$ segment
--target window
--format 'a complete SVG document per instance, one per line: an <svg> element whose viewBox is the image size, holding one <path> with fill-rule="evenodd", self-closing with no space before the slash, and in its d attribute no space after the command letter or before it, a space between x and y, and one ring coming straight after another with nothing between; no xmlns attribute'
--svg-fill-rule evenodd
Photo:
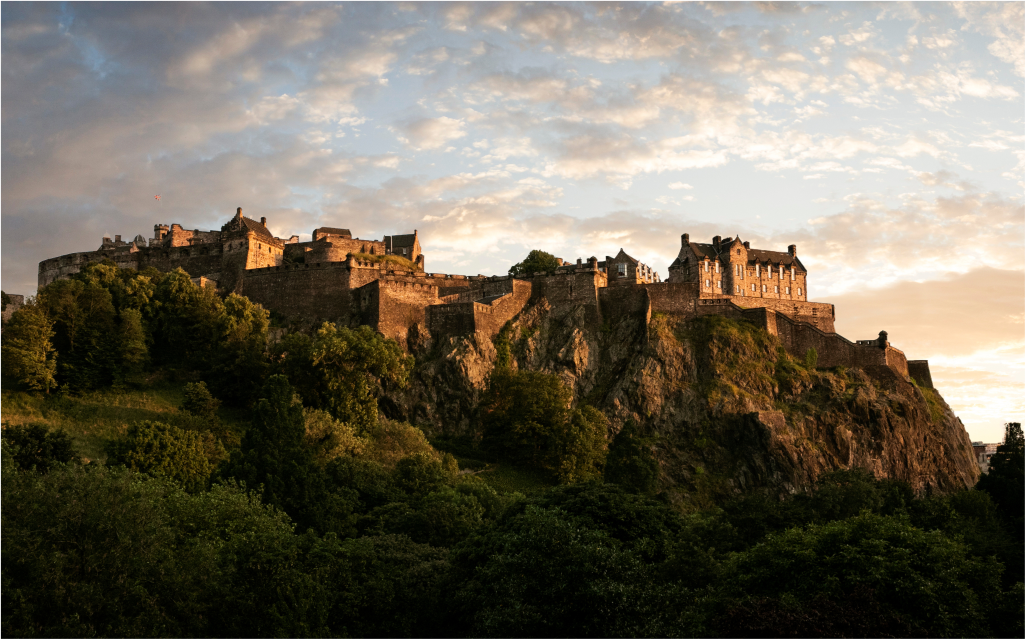
<svg viewBox="0 0 1025 639"><path fill-rule="evenodd" d="M717 260L715 264L715 272L718 273L720 272L720 264Z"/></svg>
<svg viewBox="0 0 1025 639"><path fill-rule="evenodd" d="M709 270L709 264L707 258L704 262L704 268L705 272L708 272Z"/></svg>
<svg viewBox="0 0 1025 639"><path fill-rule="evenodd" d="M735 293L737 293L737 294L741 293L741 288L739 284L735 286Z"/></svg>
<svg viewBox="0 0 1025 639"><path fill-rule="evenodd" d="M705 281L705 285L706 287L710 287L710 280L706 279Z"/></svg>
<svg viewBox="0 0 1025 639"><path fill-rule="evenodd" d="M794 281L795 279L795 270L793 266L791 266L790 273L790 277L791 281Z"/></svg>
<svg viewBox="0 0 1025 639"><path fill-rule="evenodd" d="M753 292L757 290L755 284L752 284L751 287L751 289Z"/></svg>
<svg viewBox="0 0 1025 639"><path fill-rule="evenodd" d="M717 280L716 284L717 288L722 289L722 282L721 280Z"/></svg>
<svg viewBox="0 0 1025 639"><path fill-rule="evenodd" d="M626 270L627 265L625 263L621 263L617 265L618 267L618 275L621 276L626 276L627 272L627 268Z"/></svg>
<svg viewBox="0 0 1025 639"><path fill-rule="evenodd" d="M775 286L774 289L775 289L774 292L778 294L779 292L779 286Z"/></svg>
<svg viewBox="0 0 1025 639"><path fill-rule="evenodd" d="M740 294L741 292L741 296L746 296L745 290L741 289Z"/></svg>
<svg viewBox="0 0 1025 639"><path fill-rule="evenodd" d="M762 293L767 292L767 285L762 285Z"/></svg>
<svg viewBox="0 0 1025 639"><path fill-rule="evenodd" d="M402 250L402 255L405 256L407 255L407 250L408 249L404 248Z"/></svg>
<svg viewBox="0 0 1025 639"><path fill-rule="evenodd" d="M802 289L799 287L798 286L797 292L798 296L801 296L802 294Z"/></svg>
<svg viewBox="0 0 1025 639"><path fill-rule="evenodd" d="M761 277L760 264L756 264L756 277Z"/></svg>
<svg viewBox="0 0 1025 639"><path fill-rule="evenodd" d="M786 294L791 294L791 287L786 287L785 290Z"/></svg>

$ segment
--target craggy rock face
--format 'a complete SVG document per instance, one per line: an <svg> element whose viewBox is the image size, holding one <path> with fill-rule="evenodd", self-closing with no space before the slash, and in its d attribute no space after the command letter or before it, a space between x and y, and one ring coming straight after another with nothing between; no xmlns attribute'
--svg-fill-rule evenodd
<svg viewBox="0 0 1025 639"><path fill-rule="evenodd" d="M658 437L654 452L661 465L660 490L682 509L705 507L742 491L763 487L784 494L803 490L829 469L864 468L880 476L908 481L916 491L947 492L975 484L979 474L965 428L934 389L921 388L882 366L871 369L810 369L786 353L776 338L750 324L713 316L684 321L668 316L625 313L595 318L593 307L553 308L542 298L525 307L493 341L479 334L468 338L448 338L440 344L423 335L418 338L417 364L407 388L386 393L395 417L406 419L440 435L477 435L474 410L492 369L502 360L511 367L557 373L573 390L575 401L601 408L610 420L610 439L630 419L637 423L644 434Z"/></svg>

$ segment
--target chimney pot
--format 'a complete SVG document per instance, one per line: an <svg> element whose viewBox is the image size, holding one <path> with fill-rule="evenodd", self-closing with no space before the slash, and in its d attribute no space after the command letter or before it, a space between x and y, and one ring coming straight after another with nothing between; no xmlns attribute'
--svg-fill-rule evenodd
<svg viewBox="0 0 1025 639"><path fill-rule="evenodd" d="M744 243L743 241L743 247L744 245L745 249L750 249L750 243L749 241L745 241Z"/></svg>
<svg viewBox="0 0 1025 639"><path fill-rule="evenodd" d="M717 236L719 235L713 237L713 245L717 248L720 246L721 242L721 236Z"/></svg>
<svg viewBox="0 0 1025 639"><path fill-rule="evenodd" d="M689 243L689 233L684 233L681 238L681 242L684 247L688 245Z"/></svg>
<svg viewBox="0 0 1025 639"><path fill-rule="evenodd" d="M789 245L788 250L789 254L792 256L796 256L796 245L792 244L793 245Z"/></svg>
<svg viewBox="0 0 1025 639"><path fill-rule="evenodd" d="M266 217L261 217L260 221L262 226L266 227Z"/></svg>

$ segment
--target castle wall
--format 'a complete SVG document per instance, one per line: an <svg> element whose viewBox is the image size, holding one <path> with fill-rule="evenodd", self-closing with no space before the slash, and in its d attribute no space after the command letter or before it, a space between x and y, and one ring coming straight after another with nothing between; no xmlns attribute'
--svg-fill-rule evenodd
<svg viewBox="0 0 1025 639"><path fill-rule="evenodd" d="M315 263L287 266L279 266L245 272L242 284L242 294L269 310L273 310L287 317L299 319L321 319L331 321L347 321L350 313L350 281L361 277L353 278L349 268L345 263L334 263L326 264Z"/></svg>
<svg viewBox="0 0 1025 639"><path fill-rule="evenodd" d="M432 305L438 304L438 289L430 278L424 277L424 274L394 275L388 274L353 291L353 307L358 308L363 322L372 326L386 337L394 339L405 347L409 329L418 323L426 325L426 308Z"/></svg>
<svg viewBox="0 0 1025 639"><path fill-rule="evenodd" d="M697 314L696 303L699 296L698 282L670 283L642 284L643 289L647 291L650 301L652 313L662 313L685 317L693 317Z"/></svg>
<svg viewBox="0 0 1025 639"><path fill-rule="evenodd" d="M23 307L25 303L24 295L16 294L8 294L9 302L6 309L0 315L0 323L6 323L16 311Z"/></svg>
<svg viewBox="0 0 1025 639"><path fill-rule="evenodd" d="M511 291L487 303L477 302L473 303L474 331L482 333L493 339L505 324L519 314L532 297L533 293L533 284L529 282L513 279L509 281L511 285Z"/></svg>
<svg viewBox="0 0 1025 639"><path fill-rule="evenodd" d="M908 370L911 377L921 386L928 388L934 388L931 376L928 360L912 360L907 362Z"/></svg>

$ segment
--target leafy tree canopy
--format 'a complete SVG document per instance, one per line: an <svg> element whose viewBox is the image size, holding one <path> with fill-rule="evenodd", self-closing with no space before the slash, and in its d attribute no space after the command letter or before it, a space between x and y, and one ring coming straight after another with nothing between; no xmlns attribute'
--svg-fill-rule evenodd
<svg viewBox="0 0 1025 639"><path fill-rule="evenodd" d="M536 249L531 251L524 260L510 267L509 272L510 275L531 275L538 272L547 273L553 273L558 267L557 258L549 253Z"/></svg>

